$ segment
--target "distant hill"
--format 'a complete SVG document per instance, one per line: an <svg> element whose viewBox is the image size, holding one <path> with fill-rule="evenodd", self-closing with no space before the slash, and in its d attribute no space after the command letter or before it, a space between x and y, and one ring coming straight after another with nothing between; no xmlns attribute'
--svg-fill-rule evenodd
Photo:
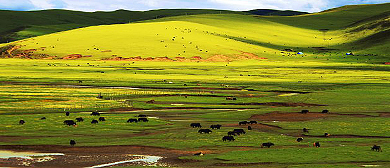
<svg viewBox="0 0 390 168"><path fill-rule="evenodd" d="M279 10L265 9L254 9L256 10L251 10L246 12L255 15L272 16L293 16L297 15L310 14L306 12L295 11L287 10L283 11Z"/></svg>
<svg viewBox="0 0 390 168"><path fill-rule="evenodd" d="M293 17L289 17L277 16L264 18L270 21L302 28L317 30L323 29L336 30L344 29L350 27L356 26L363 23L373 20L380 19L384 17L387 17L390 12L390 3L386 3L382 4L360 5L352 5L331 9L317 13L310 14Z"/></svg>
<svg viewBox="0 0 390 168"><path fill-rule="evenodd" d="M145 11L134 11L120 10L109 12L87 12L63 10L54 10L30 11L8 11L0 10L0 20L2 20L2 24L0 26L0 43L3 42L12 41L51 33L84 27L98 25L119 24L165 17L185 15L206 14L218 14L220 13L229 14L233 13L238 14L247 14L243 12L220 10L196 9L168 9Z"/></svg>
<svg viewBox="0 0 390 168"><path fill-rule="evenodd" d="M142 12L136 12L120 10L113 12L96 12L92 13L72 11L53 10L30 12L26 12L22 15L17 15L18 19L9 17L3 22L14 27L14 35L18 38L33 36L39 36L8 44L0 44L0 52L2 57L9 58L79 59L106 60L139 60L143 59L152 60L194 60L227 61L248 59L252 58L261 59L265 58L277 60L302 57L317 59L335 58L344 62L345 53L351 52L360 57L355 59L361 61L388 62L390 50L390 3L385 4L346 6L318 13L289 16L268 16L276 11L255 10L267 16L254 15L244 12L208 10L161 10ZM113 24L132 22L132 24ZM305 55L296 55L302 51ZM13 14L19 12L7 12Z"/></svg>
<svg viewBox="0 0 390 168"><path fill-rule="evenodd" d="M248 15L246 14L263 15L275 15L286 16L304 14L304 12L269 10L254 10L245 12L222 10L196 9L166 9L146 11L134 11L120 10L109 12L87 12L63 10L55 9L57 10L27 11L10 11L0 10L0 20L2 20L2 24L0 26L0 43L8 42L51 33L89 26L115 24L119 24L153 19L166 17L186 15L209 14L241 14Z"/></svg>

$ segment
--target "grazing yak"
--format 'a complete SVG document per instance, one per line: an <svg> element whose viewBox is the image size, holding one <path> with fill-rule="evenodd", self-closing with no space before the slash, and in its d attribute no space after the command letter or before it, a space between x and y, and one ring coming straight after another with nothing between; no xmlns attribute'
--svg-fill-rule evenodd
<svg viewBox="0 0 390 168"><path fill-rule="evenodd" d="M276 145L274 143L268 142L266 143L262 143L261 148L266 147L271 148L269 147Z"/></svg>
<svg viewBox="0 0 390 168"><path fill-rule="evenodd" d="M249 124L257 124L257 121L249 121Z"/></svg>
<svg viewBox="0 0 390 168"><path fill-rule="evenodd" d="M150 121L146 118L138 118L138 122L147 122Z"/></svg>
<svg viewBox="0 0 390 168"><path fill-rule="evenodd" d="M241 121L240 123L239 121L239 125L245 125L249 123L250 122L245 121Z"/></svg>
<svg viewBox="0 0 390 168"><path fill-rule="evenodd" d="M382 150L380 146L374 145L371 149L371 150L379 152L382 152Z"/></svg>
<svg viewBox="0 0 390 168"><path fill-rule="evenodd" d="M21 125L25 124L25 121L24 120L20 120L19 123Z"/></svg>
<svg viewBox="0 0 390 168"><path fill-rule="evenodd" d="M331 134L325 133L324 132L324 137L329 137L330 135Z"/></svg>
<svg viewBox="0 0 390 168"><path fill-rule="evenodd" d="M63 122L65 125L72 126L76 126L77 125L76 122L75 122L72 120L66 120Z"/></svg>
<svg viewBox="0 0 390 168"><path fill-rule="evenodd" d="M70 112L67 112L65 113L67 117L68 116L70 115Z"/></svg>
<svg viewBox="0 0 390 168"><path fill-rule="evenodd" d="M302 114L306 114L309 113L309 110L302 110L301 112Z"/></svg>
<svg viewBox="0 0 390 168"><path fill-rule="evenodd" d="M226 97L226 100L237 100L237 98L233 97Z"/></svg>
<svg viewBox="0 0 390 168"><path fill-rule="evenodd" d="M195 153L194 156L201 156L205 155L201 152L197 153Z"/></svg>
<svg viewBox="0 0 390 168"><path fill-rule="evenodd" d="M305 133L309 133L309 130L307 128L303 128L303 132Z"/></svg>
<svg viewBox="0 0 390 168"><path fill-rule="evenodd" d="M323 110L322 113L329 113L329 110Z"/></svg>
<svg viewBox="0 0 390 168"><path fill-rule="evenodd" d="M155 100L151 100L146 102L148 104L154 104L155 102Z"/></svg>
<svg viewBox="0 0 390 168"><path fill-rule="evenodd" d="M223 126L218 124L216 125L211 125L210 128L213 129L219 129Z"/></svg>
<svg viewBox="0 0 390 168"><path fill-rule="evenodd" d="M100 116L100 113L98 112L93 112L89 115L94 116Z"/></svg>
<svg viewBox="0 0 390 168"><path fill-rule="evenodd" d="M319 142L315 142L314 144L313 142L313 146L318 147L316 148L320 147L320 143Z"/></svg>
<svg viewBox="0 0 390 168"><path fill-rule="evenodd" d="M77 143L76 142L75 140L70 140L70 145L73 146Z"/></svg>
<svg viewBox="0 0 390 168"><path fill-rule="evenodd" d="M102 99L103 99L103 97L101 93L99 93L99 95L95 98Z"/></svg>
<svg viewBox="0 0 390 168"><path fill-rule="evenodd" d="M129 119L128 118L127 123L133 123L133 122L137 123L139 121L136 119Z"/></svg>
<svg viewBox="0 0 390 168"><path fill-rule="evenodd" d="M75 119L77 120L75 121L79 122L83 122L85 120L81 117Z"/></svg>
<svg viewBox="0 0 390 168"><path fill-rule="evenodd" d="M235 140L233 136L225 136L221 139L224 141L234 141Z"/></svg>
<svg viewBox="0 0 390 168"><path fill-rule="evenodd" d="M41 120L45 120L46 118L47 117L42 117Z"/></svg>
<svg viewBox="0 0 390 168"><path fill-rule="evenodd" d="M99 121L106 121L105 117L101 117L100 116Z"/></svg>
<svg viewBox="0 0 390 168"><path fill-rule="evenodd" d="M93 120L92 119L91 124L98 124L99 122L97 120Z"/></svg>
<svg viewBox="0 0 390 168"><path fill-rule="evenodd" d="M202 134L204 133L209 134L212 132L210 129L201 129L197 132Z"/></svg>
<svg viewBox="0 0 390 168"><path fill-rule="evenodd" d="M298 142L302 142L303 140L302 136L301 138L300 136L299 139L298 137L296 141Z"/></svg>
<svg viewBox="0 0 390 168"><path fill-rule="evenodd" d="M252 127L250 126L248 126L248 130L252 130Z"/></svg>
<svg viewBox="0 0 390 168"><path fill-rule="evenodd" d="M229 135L227 136L236 136L237 134L237 133L233 131L229 131L227 134Z"/></svg>
<svg viewBox="0 0 390 168"><path fill-rule="evenodd" d="M201 124L199 123L192 123L189 125L193 128L202 128Z"/></svg>
<svg viewBox="0 0 390 168"><path fill-rule="evenodd" d="M243 130L245 129L234 129L233 131L237 133L238 135L247 133Z"/></svg>

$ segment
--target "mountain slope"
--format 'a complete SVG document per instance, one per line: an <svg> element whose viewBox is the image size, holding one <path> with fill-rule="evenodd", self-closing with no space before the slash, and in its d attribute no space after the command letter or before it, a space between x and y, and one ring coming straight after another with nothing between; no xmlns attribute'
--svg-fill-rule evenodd
<svg viewBox="0 0 390 168"><path fill-rule="evenodd" d="M271 16L290 16L301 15L308 14L310 13L297 11L287 10L283 11L279 10L265 9L254 9L256 10L251 10L246 12L254 15Z"/></svg>
<svg viewBox="0 0 390 168"><path fill-rule="evenodd" d="M295 59L317 59L341 61L347 61L352 59L377 62L388 60L390 50L388 46L390 39L388 35L389 29L389 19L386 13L388 4L380 4L378 5L371 5L349 6L319 13L297 16L261 16L234 14L209 14L187 15L140 21L135 23L99 26L95 26L41 36L16 42L3 49L3 57L13 57L30 58L35 57L57 59L92 59L96 60L107 59L124 59L135 60L160 57L156 60L163 60L198 59L214 61L226 61L255 58L259 59L266 58L274 60ZM330 23L334 24L334 29L315 29L314 27L323 27ZM349 57L343 60L346 52L354 52L355 58ZM339 18L350 18L348 23L340 22ZM296 52L303 52L303 55L297 55ZM377 12L368 12L376 8ZM311 25L310 27L301 26L304 24ZM289 23L283 23L290 19Z"/></svg>
<svg viewBox="0 0 390 168"><path fill-rule="evenodd" d="M0 19L2 20L2 24L0 27L0 42L12 41L14 40L37 36L60 31L68 30L76 28L97 25L102 25L124 23L172 16L186 15L218 13L237 13L246 14L242 12L228 11L224 10L190 9L162 9L164 10L138 11L119 10L111 12L86 12L62 10L25 11L0 11Z"/></svg>
<svg viewBox="0 0 390 168"><path fill-rule="evenodd" d="M345 6L325 11L318 13L288 17L273 16L271 17L261 17L270 21L302 28L318 30L320 29L341 30L347 28L351 26L358 26L359 22L365 19L372 18L385 13L390 12L390 3L384 3L386 4L363 5L357 5Z"/></svg>
<svg viewBox="0 0 390 168"><path fill-rule="evenodd" d="M31 11L5 11L0 10L0 19L2 20L2 24L0 27L0 42L4 42L17 40L61 31L69 30L77 28L97 25L118 24L153 19L174 16L204 14L243 14L266 15L294 15L305 14L304 12L269 10L254 10L245 12L222 10L196 9L160 9L162 10L140 11L134 11L120 10L109 12L87 12L63 10L53 10Z"/></svg>

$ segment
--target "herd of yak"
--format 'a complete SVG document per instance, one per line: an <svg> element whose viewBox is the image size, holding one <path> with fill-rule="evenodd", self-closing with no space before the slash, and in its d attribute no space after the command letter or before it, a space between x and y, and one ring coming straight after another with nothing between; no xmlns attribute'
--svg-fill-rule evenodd
<svg viewBox="0 0 390 168"><path fill-rule="evenodd" d="M192 123L191 122L190 127L195 128L200 128L198 132L198 133L203 134L208 134L212 133L212 129L219 129L223 126L219 124L210 126L210 129L201 129L202 127L203 126L199 123ZM223 136L222 139L224 141L235 141L235 140L234 136L238 136L241 135L246 134L245 130L243 129L235 129L232 131L227 132L227 136ZM137 118L131 118L127 120L127 123L148 122L149 121L146 115L139 114ZM66 120L63 122L65 125L72 126L76 126L77 124L76 122L82 122L85 120L81 117L77 117L75 122L74 120ZM237 124L240 125L248 125L257 124L257 121L242 121ZM97 124L97 123L106 121L107 120L103 117L98 117L100 118L97 120L93 119L90 124ZM270 147L275 145L274 143L270 142L264 142L266 143L262 143L261 148L266 147L270 148ZM382 152L382 150L380 146L375 145L370 149L374 151ZM91 115L94 116L100 116L100 112L92 112ZM74 140L70 140L70 145L72 146L76 145L76 141ZM312 146L319 147L320 147L320 143L319 142L315 142ZM298 142L302 142L304 138L300 137L295 140ZM308 133L310 129L304 128L303 127L303 131L304 133ZM309 113L309 110L302 110L301 113L304 114ZM21 125L25 124L25 120L20 120L19 123ZM68 116L71 114L67 111L64 115ZM252 126L247 126L248 130L252 130ZM330 136L330 134L326 133L323 135L326 137ZM326 110L323 110L322 113L327 113L330 111ZM40 119L43 120L47 118L43 117Z"/></svg>

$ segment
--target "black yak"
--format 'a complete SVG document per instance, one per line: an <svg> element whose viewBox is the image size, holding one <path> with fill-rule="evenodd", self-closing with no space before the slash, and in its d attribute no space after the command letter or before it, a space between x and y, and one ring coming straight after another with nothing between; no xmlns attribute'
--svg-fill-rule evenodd
<svg viewBox="0 0 390 168"><path fill-rule="evenodd" d="M91 115L94 116L100 116L100 113L98 112L92 112Z"/></svg>
<svg viewBox="0 0 390 168"><path fill-rule="evenodd" d="M268 142L266 143L262 143L261 148L266 147L271 148L269 147L274 146L274 143Z"/></svg>
<svg viewBox="0 0 390 168"><path fill-rule="evenodd" d="M210 128L213 129L219 129L223 126L218 124L216 125L211 125Z"/></svg>
<svg viewBox="0 0 390 168"><path fill-rule="evenodd" d="M197 132L202 134L204 133L209 134L212 132L210 129L201 129Z"/></svg>
<svg viewBox="0 0 390 168"><path fill-rule="evenodd" d="M75 121L79 122L83 122L85 120L81 117L75 119L77 120Z"/></svg>
<svg viewBox="0 0 390 168"><path fill-rule="evenodd" d="M242 134L245 134L246 132L245 133L244 129L234 129L234 133L235 131L238 135Z"/></svg>
<svg viewBox="0 0 390 168"><path fill-rule="evenodd" d="M126 121L129 123L133 123L133 122L137 123L139 121L136 119L130 119Z"/></svg>
<svg viewBox="0 0 390 168"><path fill-rule="evenodd" d="M235 140L233 136L225 136L221 139L224 141L234 141Z"/></svg>
<svg viewBox="0 0 390 168"><path fill-rule="evenodd" d="M76 142L75 140L70 140L70 145L73 146L77 143Z"/></svg>
<svg viewBox="0 0 390 168"><path fill-rule="evenodd" d="M375 145L370 149L374 151L382 152L382 150L380 146Z"/></svg>
<svg viewBox="0 0 390 168"><path fill-rule="evenodd" d="M240 124L238 125L245 125L249 123L246 121L242 121L238 123Z"/></svg>
<svg viewBox="0 0 390 168"><path fill-rule="evenodd" d="M150 121L146 118L138 118L138 122L147 122Z"/></svg>
<svg viewBox="0 0 390 168"><path fill-rule="evenodd" d="M201 124L199 123L191 123L190 126L194 128L202 128Z"/></svg>
<svg viewBox="0 0 390 168"><path fill-rule="evenodd" d="M302 110L301 112L302 114L306 114L309 113L309 110Z"/></svg>
<svg viewBox="0 0 390 168"><path fill-rule="evenodd" d="M72 120L65 120L63 123L66 125L70 126L74 126L77 125L76 122L75 122Z"/></svg>

